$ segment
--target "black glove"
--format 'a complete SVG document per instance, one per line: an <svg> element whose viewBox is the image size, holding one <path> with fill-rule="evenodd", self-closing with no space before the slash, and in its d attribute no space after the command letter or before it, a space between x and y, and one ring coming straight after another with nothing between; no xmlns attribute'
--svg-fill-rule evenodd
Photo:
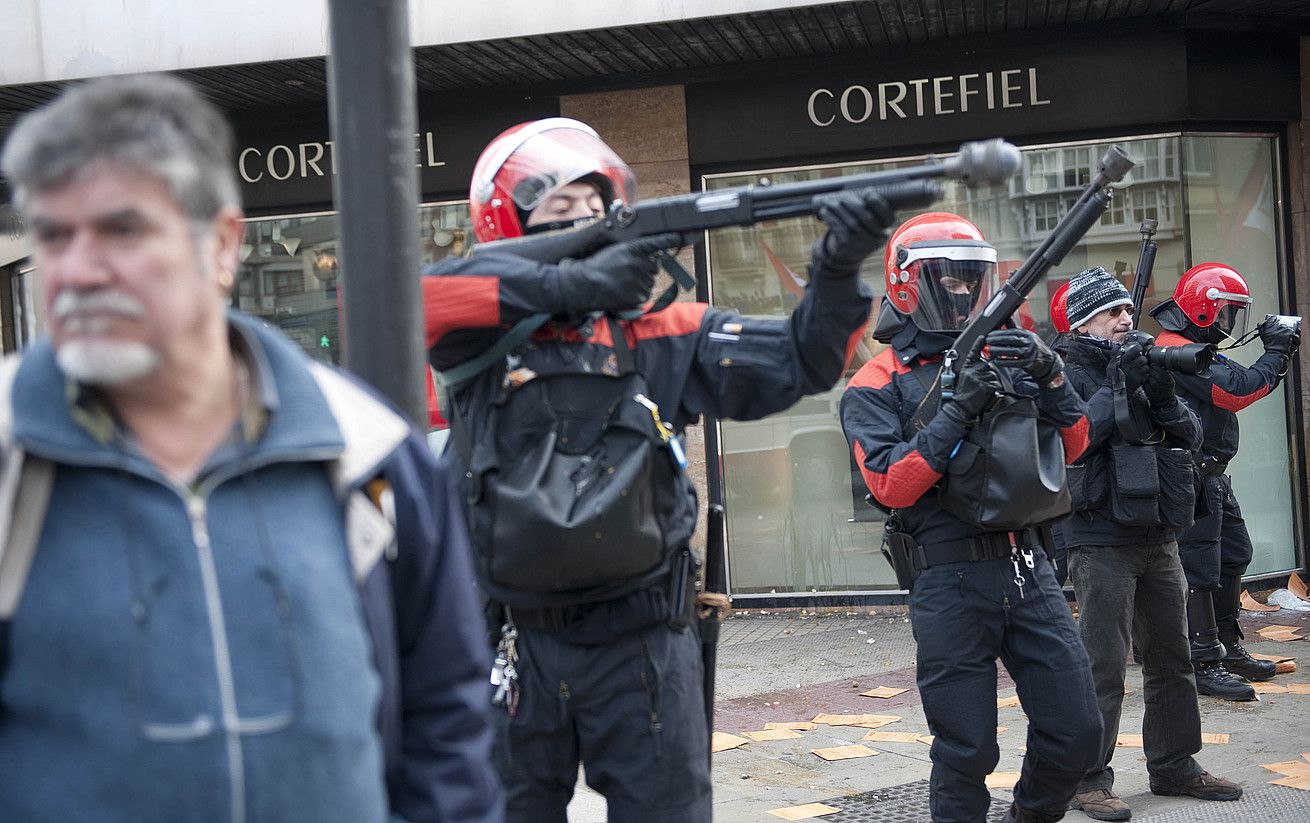
<svg viewBox="0 0 1310 823"><path fill-rule="evenodd" d="M635 308L647 300L654 286L658 265L652 256L655 252L680 246L684 240L680 234L668 233L610 245L583 260L565 259L558 263L559 283L563 312L573 316L580 316L592 311L615 311Z"/></svg>
<svg viewBox="0 0 1310 823"><path fill-rule="evenodd" d="M877 192L852 190L825 197L816 214L828 227L827 232L817 241L813 257L816 270L839 275L853 274L868 256L883 246L895 221L895 211Z"/></svg>
<svg viewBox="0 0 1310 823"><path fill-rule="evenodd" d="M967 425L980 416L1003 389L999 373L993 363L980 357L984 339L980 339L966 358L955 378L954 394L951 400L944 403L940 412L961 425Z"/></svg>
<svg viewBox="0 0 1310 823"><path fill-rule="evenodd" d="M1170 408L1177 401L1176 382L1170 370L1161 364L1149 363L1149 377L1143 388L1151 407L1159 409Z"/></svg>
<svg viewBox="0 0 1310 823"><path fill-rule="evenodd" d="M1059 375L1065 367L1062 358L1034 333L1021 329L1006 329L990 332L985 339L990 359L997 365L1022 369L1028 373L1043 388Z"/></svg>
<svg viewBox="0 0 1310 823"><path fill-rule="evenodd" d="M1268 318L1257 327L1257 331L1266 352L1276 353L1289 357L1299 346L1300 340L1299 329L1279 323L1275 320Z"/></svg>
<svg viewBox="0 0 1310 823"><path fill-rule="evenodd" d="M1117 369L1122 372L1126 388L1131 392L1145 385L1150 378L1150 365L1143 347L1140 343L1133 342L1125 345L1112 357L1109 366L1109 370Z"/></svg>

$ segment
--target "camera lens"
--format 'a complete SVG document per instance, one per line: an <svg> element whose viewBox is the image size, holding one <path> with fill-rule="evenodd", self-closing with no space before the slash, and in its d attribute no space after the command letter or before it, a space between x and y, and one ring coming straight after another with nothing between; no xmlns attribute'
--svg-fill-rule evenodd
<svg viewBox="0 0 1310 823"><path fill-rule="evenodd" d="M1149 361L1154 364L1161 365L1170 370L1190 375L1200 374L1207 370L1213 361L1214 347L1207 344L1185 344L1187 345L1165 347L1155 346L1148 349L1146 353Z"/></svg>

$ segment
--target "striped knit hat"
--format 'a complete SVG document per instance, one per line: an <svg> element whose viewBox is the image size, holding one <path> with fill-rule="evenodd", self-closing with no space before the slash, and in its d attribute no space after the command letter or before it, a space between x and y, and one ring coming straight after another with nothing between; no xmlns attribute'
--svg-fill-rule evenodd
<svg viewBox="0 0 1310 823"><path fill-rule="evenodd" d="M1112 275L1099 266L1084 271L1072 278L1068 286L1066 307L1069 329L1076 330L1097 314L1105 310L1122 305L1132 305L1132 298L1127 289Z"/></svg>

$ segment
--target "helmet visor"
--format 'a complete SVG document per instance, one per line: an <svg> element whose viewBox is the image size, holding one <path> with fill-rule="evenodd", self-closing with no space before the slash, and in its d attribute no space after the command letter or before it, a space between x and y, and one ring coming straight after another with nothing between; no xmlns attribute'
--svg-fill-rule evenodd
<svg viewBox="0 0 1310 823"><path fill-rule="evenodd" d="M996 250L989 246L969 242L969 245L913 245L909 248L911 259L917 259L918 268L914 283L917 300L911 314L912 320L920 330L949 332L962 330L989 302L997 287Z"/></svg>
<svg viewBox="0 0 1310 823"><path fill-rule="evenodd" d="M1228 302L1221 305L1215 319L1214 326L1228 336L1237 339L1246 334L1249 314L1249 303L1243 302Z"/></svg>
<svg viewBox="0 0 1310 823"><path fill-rule="evenodd" d="M635 177L626 163L595 135L577 128L556 127L532 134L507 156L498 169L491 172L519 209L530 212L566 185L589 175L601 175L609 181L613 190L602 193L607 200L606 207L614 198L629 202L635 197Z"/></svg>

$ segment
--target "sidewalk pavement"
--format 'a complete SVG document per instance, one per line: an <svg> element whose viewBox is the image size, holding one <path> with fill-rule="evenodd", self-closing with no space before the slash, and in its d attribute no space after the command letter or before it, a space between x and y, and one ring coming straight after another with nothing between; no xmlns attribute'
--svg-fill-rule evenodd
<svg viewBox="0 0 1310 823"><path fill-rule="evenodd" d="M903 606L818 613L799 611L742 611L724 622L718 658L715 730L736 735L764 729L767 722L810 721L819 713L896 715L899 719L876 731L930 734L914 684L914 644ZM842 810L815 819L832 823L883 821L890 823L927 823L927 781L930 771L929 746L922 742L862 742L878 755L830 762L811 753L812 749L861 743L869 728L820 725L794 739L755 741L713 755L715 823L779 821L769 810L820 802ZM1251 703L1232 703L1201 696L1203 732L1229 735L1227 744L1206 744L1197 758L1207 770L1243 784L1246 797L1235 803L1213 803L1150 795L1141 746L1120 748L1115 756L1116 790L1133 809L1133 819L1153 823L1251 820L1263 823L1304 823L1310 819L1310 792L1267 783L1282 776L1260 766L1310 757L1310 694L1270 693ZM1298 626L1310 637L1310 614L1283 611L1264 614L1242 613L1247 649L1253 652L1300 658L1300 671L1275 677L1273 684L1310 684L1310 641L1265 641L1256 630L1271 624ZM1021 768L1027 723L1020 706L998 708L1000 758L996 772L1016 772ZM1141 667L1129 664L1121 732L1139 734L1143 707ZM605 802L580 781L570 812L571 823L600 823L605 820ZM1000 820L1012 797L1008 788L994 788L991 820ZM1003 667L998 665L998 699L1014 696L1016 690ZM909 690L888 699L860 696L878 685ZM1066 821L1089 820L1081 812L1070 811Z"/></svg>

